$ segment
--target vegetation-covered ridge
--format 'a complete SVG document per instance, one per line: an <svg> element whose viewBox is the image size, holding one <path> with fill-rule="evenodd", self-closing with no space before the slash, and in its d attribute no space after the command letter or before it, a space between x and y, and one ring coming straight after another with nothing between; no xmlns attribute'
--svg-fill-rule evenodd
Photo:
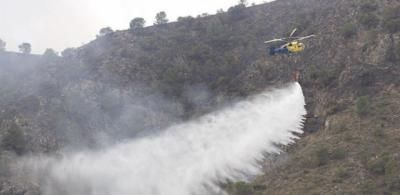
<svg viewBox="0 0 400 195"><path fill-rule="evenodd" d="M249 7L238 5L215 15L196 18L183 17L172 24L162 20L154 26L143 28L139 19L131 23L129 30L112 32L106 30L94 41L79 48L65 50L59 58L52 51L33 60L26 60L29 55L10 55L0 51L0 62L5 62L0 77L2 83L0 101L1 162L0 173L2 184L0 194L34 193L38 191L37 186L13 178L7 166L18 155L45 153L55 153L59 148L72 147L99 147L98 135L116 135L111 142L156 131L178 121L201 115L238 98L256 93L268 87L279 85L290 80L291 71L295 68L301 69L301 82L306 98L308 115L305 129L306 133L297 144L289 148L286 158L276 158L276 165L266 164L266 174L249 183L229 183L224 186L228 192L235 195L254 194L396 194L400 189L399 139L400 87L400 4L398 0L389 1L367 0L278 0L270 3ZM283 35L298 27L298 35L317 34L316 40L306 42L306 51L299 55L269 57L263 41ZM132 109L144 114L133 117L129 113ZM159 106L152 103L162 101Z"/></svg>

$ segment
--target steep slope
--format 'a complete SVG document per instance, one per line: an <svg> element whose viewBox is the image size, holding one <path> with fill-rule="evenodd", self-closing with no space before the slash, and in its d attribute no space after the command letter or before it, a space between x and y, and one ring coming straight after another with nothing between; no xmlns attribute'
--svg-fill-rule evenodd
<svg viewBox="0 0 400 195"><path fill-rule="evenodd" d="M223 194L218 183L228 179L236 181L245 179L250 175L261 174L261 169L257 162L263 159L263 153L276 154L279 150L279 145L286 145L293 142L296 137L293 133L301 133L305 114L304 99L300 85L295 82L281 89L267 90L260 94L239 102L231 107L208 114L202 117L172 126L163 132L146 137L133 139L99 150L91 151L81 151L70 153L62 153L62 158L45 156L33 157L23 161L27 173L24 177L32 176L32 180L40 186L42 195L104 195L115 194L122 195L141 194L176 195L199 194Z"/></svg>
<svg viewBox="0 0 400 195"><path fill-rule="evenodd" d="M259 92L269 86L282 84L289 81L292 69L300 69L302 73L301 83L304 89L307 104L308 118L305 130L309 133L298 143L288 150L289 154L286 159L279 159L274 169L268 169L266 175L256 179L252 184L238 183L225 186L233 194L368 194L381 194L399 191L398 135L399 131L398 115L399 111L400 53L399 1L323 0L279 0L271 3L246 8L242 5L234 6L224 13L199 18L183 17L178 22L145 28L141 32L119 31L101 37L85 46L65 52L63 58L42 59L33 74L17 74L19 78L26 78L31 83L23 82L15 85L16 98L2 98L2 134L18 129L24 133L15 136L20 140L29 140L27 146L9 144L1 156L6 162L11 158L8 151L25 153L54 152L60 147L82 145L89 147L98 147L98 135L117 134L118 140L150 131L156 131L175 122L202 115L238 98ZM269 57L263 41L289 32L295 27L299 28L298 35L317 34L318 38L306 42L307 50L301 55ZM5 171L2 178L8 178L10 174ZM131 117L138 110L142 115ZM3 190L6 195L11 191ZM7 182L5 189L10 189Z"/></svg>
<svg viewBox="0 0 400 195"><path fill-rule="evenodd" d="M116 33L96 42L90 44L85 48L87 59L97 59L97 55L107 58L93 65L102 67L118 65L116 74L144 81L167 94L181 99L186 104L187 114L196 109L182 95L185 87L200 83L205 85L218 97L234 97L256 92L265 86L278 84L289 80L291 70L297 68L302 70L301 82L305 90L309 112L306 131L314 133L307 136L289 151L290 155L284 164L265 176L257 179L254 185L239 184L226 187L235 194L249 194L253 193L270 194L321 194L350 193L378 194L391 193L398 190L398 154L395 148L398 148L399 124L397 119L399 111L399 51L400 43L398 29L399 1L322 1L318 0L306 1L280 1L244 9L238 6L223 14L197 19L185 18L174 24L149 28L139 35L126 31ZM316 33L318 38L305 44L309 47L304 54L298 56L269 58L266 54L262 41L289 32L292 27L298 27L301 35ZM121 61L114 56L121 56L125 63L112 63Z"/></svg>
<svg viewBox="0 0 400 195"><path fill-rule="evenodd" d="M286 1L282 0L245 9L241 5L231 8L227 13L196 19L190 18L181 18L180 22L147 28L140 33L133 33L129 31L121 31L106 36L83 47L78 50L78 56L84 60L85 64L97 71L99 78L111 72L120 76L119 85L135 82L147 83L148 87L161 91L167 95L184 99L183 93L185 86L204 84L215 94L226 94L230 96L245 95L270 84L289 80L290 70L294 67L305 70L303 77L303 85L310 85L309 89L315 87L323 87L338 85L343 86L354 77L349 71L367 71L371 68L377 68L377 65L387 66L395 64L399 57L397 53L399 45L398 35L389 31L384 21L392 15L397 16L395 12L398 1L385 2L343 1ZM305 44L310 47L304 54L287 58L283 57L270 58L266 55L265 46L262 42L266 39L280 36L295 27L299 27L299 35L314 33L320 35L317 39ZM363 20L370 17L377 19L377 24L369 24ZM346 78L339 78L342 72Z"/></svg>

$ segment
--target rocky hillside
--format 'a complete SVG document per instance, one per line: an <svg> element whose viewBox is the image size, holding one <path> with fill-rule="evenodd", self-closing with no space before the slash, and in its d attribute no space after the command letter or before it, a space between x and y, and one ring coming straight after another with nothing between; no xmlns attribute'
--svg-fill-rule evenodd
<svg viewBox="0 0 400 195"><path fill-rule="evenodd" d="M55 153L61 148L99 147L106 142L114 142L159 130L175 122L198 116L234 100L289 81L292 70L301 69L301 82L306 96L308 115L305 129L306 133L297 144L287 149L289 155L277 159L276 165L266 168L266 174L255 179L253 183L228 183L225 187L232 194L242 195L247 194L394 194L400 190L400 161L398 152L400 136L399 112L400 106L400 1L356 0L278 0L270 3L249 7L240 4L223 13L196 18L182 17L177 22L148 27L139 31L125 30L107 34L90 43L79 48L66 50L61 58L53 55L8 57L12 54L0 54L1 74L2 83L0 103L1 161L0 174L2 182L0 194L15 194L34 193L38 190L34 185L14 179L6 166L17 156L41 153ZM317 34L317 38L305 42L307 50L299 55L268 57L265 40L285 35L296 27L299 35ZM131 113L143 113L133 117Z"/></svg>

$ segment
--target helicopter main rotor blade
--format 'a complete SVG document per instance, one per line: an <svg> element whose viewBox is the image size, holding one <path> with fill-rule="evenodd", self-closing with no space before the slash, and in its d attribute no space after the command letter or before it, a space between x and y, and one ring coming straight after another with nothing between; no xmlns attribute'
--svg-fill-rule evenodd
<svg viewBox="0 0 400 195"><path fill-rule="evenodd" d="M263 42L266 43L279 42L285 42L284 38L279 38L281 39L275 39Z"/></svg>
<svg viewBox="0 0 400 195"><path fill-rule="evenodd" d="M292 37L295 33L297 30L297 28L295 28L295 30L294 28L292 32L291 32L289 37Z"/></svg>
<svg viewBox="0 0 400 195"><path fill-rule="evenodd" d="M316 37L316 35L310 35L308 36L300 37L295 40L299 40L299 41L311 38Z"/></svg>
<svg viewBox="0 0 400 195"><path fill-rule="evenodd" d="M281 42L288 42L295 41L299 41L315 37L317 36L313 34L312 35L301 37L288 37L276 39L271 40L263 42L266 43Z"/></svg>

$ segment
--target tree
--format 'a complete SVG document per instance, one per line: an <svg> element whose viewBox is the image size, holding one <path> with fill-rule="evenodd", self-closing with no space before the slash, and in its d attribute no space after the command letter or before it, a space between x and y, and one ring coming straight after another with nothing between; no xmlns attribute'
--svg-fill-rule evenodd
<svg viewBox="0 0 400 195"><path fill-rule="evenodd" d="M247 0L239 0L239 4L242 5L247 6L248 3Z"/></svg>
<svg viewBox="0 0 400 195"><path fill-rule="evenodd" d="M244 4L240 3L237 5L229 8L228 11L229 15L232 20L240 20L245 18L246 16L244 11L246 7L246 5Z"/></svg>
<svg viewBox="0 0 400 195"><path fill-rule="evenodd" d="M160 11L162 12L157 13L155 18L156 20L154 24L157 25L164 24L168 22L167 16L165 12L164 11Z"/></svg>
<svg viewBox="0 0 400 195"><path fill-rule="evenodd" d="M202 12L201 17L206 17L210 15L207 13L203 13Z"/></svg>
<svg viewBox="0 0 400 195"><path fill-rule="evenodd" d="M23 44L22 42L22 44L18 46L20 51L25 54L30 54L31 52L31 44L29 43L24 42Z"/></svg>
<svg viewBox="0 0 400 195"><path fill-rule="evenodd" d="M50 48L47 48L44 53L43 56L48 57L57 57L58 55L58 53L54 50Z"/></svg>
<svg viewBox="0 0 400 195"><path fill-rule="evenodd" d="M190 23L194 22L195 19L191 16L187 16L185 17L178 17L177 20L179 22L186 23Z"/></svg>
<svg viewBox="0 0 400 195"><path fill-rule="evenodd" d="M96 37L99 37L107 35L113 33L113 31L111 27L103 27L105 28L101 28L99 32L99 35Z"/></svg>
<svg viewBox="0 0 400 195"><path fill-rule="evenodd" d="M133 32L139 32L143 30L145 24L145 20L143 18L137 17L138 18L133 18L135 19L131 20L130 25L130 30Z"/></svg>
<svg viewBox="0 0 400 195"><path fill-rule="evenodd" d="M3 51L4 51L6 50L5 46L6 48L6 42L1 39L0 40L0 52Z"/></svg>
<svg viewBox="0 0 400 195"><path fill-rule="evenodd" d="M77 51L73 48L67 48L61 52L61 56L63 57L70 58L74 56L76 52Z"/></svg>

